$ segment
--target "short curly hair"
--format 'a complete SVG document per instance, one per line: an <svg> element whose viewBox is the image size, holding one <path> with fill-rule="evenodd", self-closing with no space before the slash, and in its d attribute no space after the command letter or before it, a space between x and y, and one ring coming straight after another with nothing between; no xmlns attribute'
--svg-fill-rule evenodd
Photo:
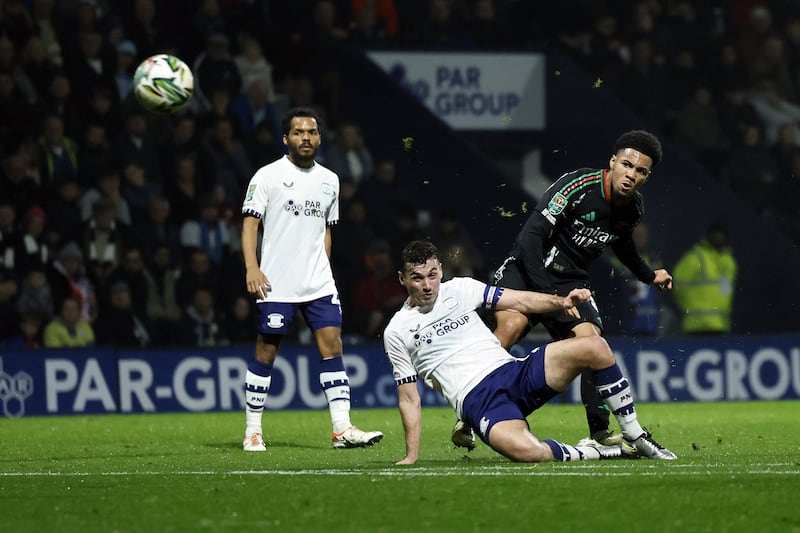
<svg viewBox="0 0 800 533"><path fill-rule="evenodd" d="M651 158L653 167L657 166L662 158L662 149L661 144L657 137L651 133L643 130L632 130L621 135L616 141L613 148L613 153L616 154L621 150L628 148L634 149Z"/></svg>

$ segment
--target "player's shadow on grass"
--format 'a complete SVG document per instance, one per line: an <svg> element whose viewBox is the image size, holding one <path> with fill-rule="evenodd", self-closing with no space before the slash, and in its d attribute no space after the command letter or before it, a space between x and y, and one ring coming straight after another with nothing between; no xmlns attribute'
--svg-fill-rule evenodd
<svg viewBox="0 0 800 533"><path fill-rule="evenodd" d="M286 448L307 449L312 450L326 447L325 443L322 443L318 446L295 442L277 441L266 441L265 443L267 448ZM234 441L232 442L226 441L223 443L218 443L208 442L202 445L205 447L212 448L236 448L241 449L242 445L240 441ZM330 443L326 445L330 448Z"/></svg>

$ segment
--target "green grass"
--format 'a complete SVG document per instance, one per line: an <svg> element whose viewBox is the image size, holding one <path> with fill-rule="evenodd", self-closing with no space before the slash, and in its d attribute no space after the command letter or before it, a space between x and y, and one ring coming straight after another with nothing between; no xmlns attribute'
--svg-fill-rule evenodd
<svg viewBox="0 0 800 533"><path fill-rule="evenodd" d="M332 450L329 443L330 422L326 411L266 412L267 453L242 453L243 413L129 415L0 419L0 531L280 531L497 531L800 532L800 402L639 404L640 420L680 458L674 462L637 460L529 465L511 463L481 444L470 454L453 448L448 437L454 418L450 409L426 409L423 414L422 458L412 467L392 466L404 453L402 428L397 410L355 410L352 420L363 428L383 430L387 437L372 449ZM584 435L583 412L579 406L552 404L530 417L534 434L575 442Z"/></svg>

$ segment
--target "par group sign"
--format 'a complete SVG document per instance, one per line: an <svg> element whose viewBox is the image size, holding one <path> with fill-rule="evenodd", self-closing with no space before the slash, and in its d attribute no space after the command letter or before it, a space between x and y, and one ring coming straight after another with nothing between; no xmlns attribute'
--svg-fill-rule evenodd
<svg viewBox="0 0 800 533"><path fill-rule="evenodd" d="M545 55L533 53L476 53L384 52L372 51L367 55L393 79L451 127L458 130L484 130L489 131L519 130L537 131L545 128Z"/></svg>

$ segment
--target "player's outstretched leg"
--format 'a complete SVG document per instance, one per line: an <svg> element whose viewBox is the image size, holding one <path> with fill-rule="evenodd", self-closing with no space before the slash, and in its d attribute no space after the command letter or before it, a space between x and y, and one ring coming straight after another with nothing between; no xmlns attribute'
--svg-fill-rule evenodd
<svg viewBox="0 0 800 533"><path fill-rule="evenodd" d="M669 460L678 459L675 454L653 439L651 434L643 429L638 420L631 390L628 381L623 375L618 365L614 363L611 367L595 371L593 377L598 392L614 414L622 429L624 439L623 452L632 455L654 459Z"/></svg>
<svg viewBox="0 0 800 533"><path fill-rule="evenodd" d="M341 356L322 359L320 366L320 383L328 403L333 427L332 444L334 448L353 448L370 446L380 441L383 437L383 433L378 431L363 431L351 424L350 417L350 392L349 381Z"/></svg>

